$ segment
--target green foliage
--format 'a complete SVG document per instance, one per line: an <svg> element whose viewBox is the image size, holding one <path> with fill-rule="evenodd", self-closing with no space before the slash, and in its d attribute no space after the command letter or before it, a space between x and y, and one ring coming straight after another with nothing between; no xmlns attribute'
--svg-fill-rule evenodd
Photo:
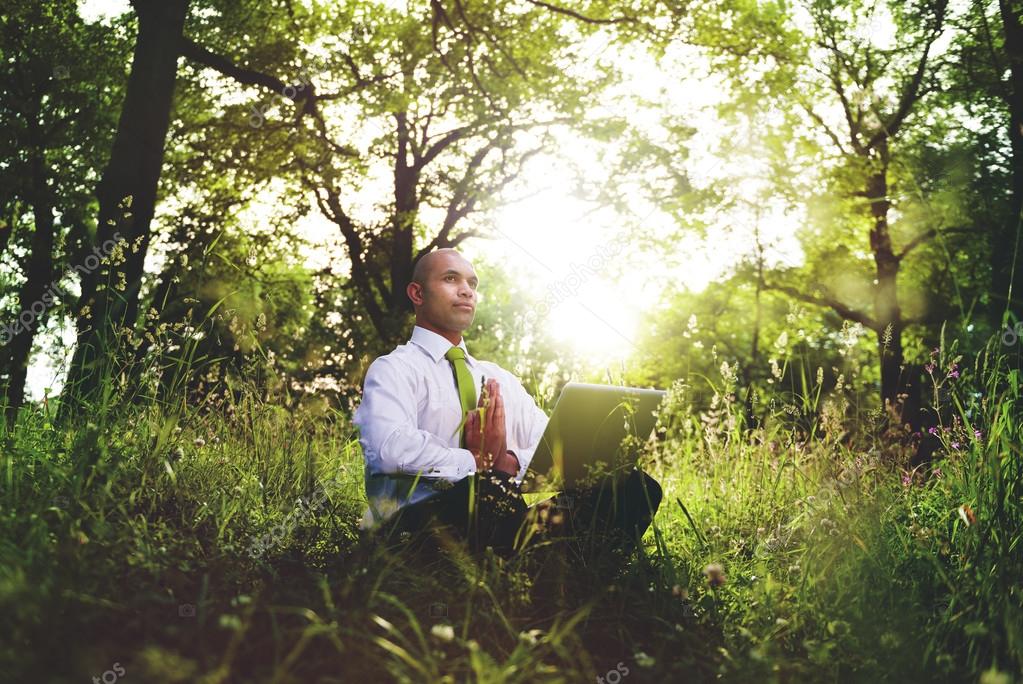
<svg viewBox="0 0 1023 684"><path fill-rule="evenodd" d="M94 185L108 154L123 91L124 67L130 53L131 21L118 21L106 26L86 23L78 15L76 2L7 2L0 23L0 89L5 94L0 102L0 319L6 323L20 315L18 291L27 280L34 249L40 250L35 270L53 272L53 305L42 316L42 328L51 316L61 320L72 301L75 277L68 272L92 253L95 219ZM6 344L0 351L0 382L13 371ZM52 221L52 236L39 236L47 227L35 225L41 216ZM48 255L43 248L32 245L53 245Z"/></svg>
<svg viewBox="0 0 1023 684"><path fill-rule="evenodd" d="M0 663L13 678L81 679L121 663L131 675L157 682L338 678L407 680L572 681L601 675L621 663L639 676L658 679L958 681L1022 673L1019 533L1023 526L1020 455L1023 398L1018 364L995 339L985 353L968 360L951 345L935 353L935 389L949 417L936 430L943 447L932 462L912 468L905 454L863 430L842 435L843 412L824 413L833 426L801 437L789 429L784 409L749 433L726 377L706 411L694 404L695 375L676 380L659 417L660 442L642 458L664 487L665 498L640 554L626 569L605 567L598 556L563 556L540 549L511 559L466 556L457 544L398 551L374 545L357 528L364 508L362 458L352 430L341 414L283 410L282 397L250 383L212 412L139 403L82 417L75 425L56 426L47 411L24 410L5 440L0 472L0 624L5 634ZM810 377L802 395L812 402L834 400Z"/></svg>

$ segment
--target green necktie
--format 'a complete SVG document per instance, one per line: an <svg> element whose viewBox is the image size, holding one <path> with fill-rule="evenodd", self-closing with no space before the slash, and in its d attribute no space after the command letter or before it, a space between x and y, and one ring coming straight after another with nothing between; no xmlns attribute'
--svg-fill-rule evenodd
<svg viewBox="0 0 1023 684"><path fill-rule="evenodd" d="M444 356L452 363L462 409L462 420L466 418L468 412L476 408L477 400L474 382L465 360L465 353L460 346L452 346ZM460 438L460 446L464 446L465 440L464 424Z"/></svg>

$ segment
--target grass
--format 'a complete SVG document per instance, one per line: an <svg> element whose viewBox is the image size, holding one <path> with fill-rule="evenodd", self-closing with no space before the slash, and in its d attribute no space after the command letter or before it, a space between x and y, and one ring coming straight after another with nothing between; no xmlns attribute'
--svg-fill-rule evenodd
<svg viewBox="0 0 1023 684"><path fill-rule="evenodd" d="M514 558L468 557L458 545L440 539L440 551L397 552L369 543L358 531L365 504L361 454L352 428L343 415L290 412L254 390L229 395L194 409L155 401L111 402L62 426L45 408L26 408L0 439L0 669L13 681L80 681L94 677L148 682L549 681L956 681L1011 682L1023 676L1023 506L1020 373L993 343L950 380L937 365L947 422L935 430L943 445L932 462L914 467L897 435L881 435L881 416L849 415L843 394L823 398L811 379L804 392L818 420L811 432L792 430L783 405L756 430L744 431L735 419L743 410L723 390L712 411L696 411L686 382L675 383L661 418L664 439L643 460L664 488L664 500L639 556L616 573L588 557L573 560L543 549Z"/></svg>

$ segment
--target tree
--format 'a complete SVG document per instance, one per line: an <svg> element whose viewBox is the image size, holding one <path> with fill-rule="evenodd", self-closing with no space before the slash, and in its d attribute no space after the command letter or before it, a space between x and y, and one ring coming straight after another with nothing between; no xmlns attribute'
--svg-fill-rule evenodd
<svg viewBox="0 0 1023 684"><path fill-rule="evenodd" d="M950 105L960 103L968 109L975 124L966 129L972 147L982 159L976 166L971 211L987 236L990 293L985 299L988 322L994 330L1010 322L1004 319L1009 311L1019 318L1020 287L1023 283L1023 259L1020 254L1021 211L1023 207L1023 29L1020 4L1004 0L996 4L971 3L968 10L957 22L959 28L953 48L956 59L955 66L949 70L947 97Z"/></svg>
<svg viewBox="0 0 1023 684"><path fill-rule="evenodd" d="M916 301L909 315L900 285L906 264L928 243L956 228L941 218L916 212L913 220L902 220L898 231L893 225L893 205L902 216L919 200L916 176L930 171L913 165L910 149L935 112L928 107L941 85L938 77L944 65L934 47L946 29L947 2L931 0L909 4L811 1L792 8L772 3L755 8L731 3L695 13L689 40L706 48L720 72L728 76L736 91L730 109L747 116L755 112L768 113L783 140L775 147L789 165L801 165L808 175L795 187L774 185L777 193L802 209L810 221L801 232L808 252L804 268L769 273L766 286L801 301L831 310L843 319L862 324L876 334L882 406L897 408L917 381L914 370L905 366L904 333L912 324L934 324L947 316L947 309L939 302ZM903 420L919 420L913 405L901 411ZM887 22L896 29L887 43L879 29ZM846 298L830 286L844 279ZM725 14L732 27L721 30ZM845 237L859 234L859 240L850 243Z"/></svg>
<svg viewBox="0 0 1023 684"><path fill-rule="evenodd" d="M117 329L126 326L132 329L138 313L138 300L145 259L151 238L150 225L155 209L167 130L170 123L180 44L190 0L132 0L138 23L138 32L123 104L109 159L96 190L99 207L95 244L100 245L113 241L123 243L123 258L113 258L101 268L83 275L77 324L78 336L64 398L91 397L104 377L110 375L109 352L117 348ZM66 400L62 408L65 414L74 404Z"/></svg>
<svg viewBox="0 0 1023 684"><path fill-rule="evenodd" d="M521 172L527 160L544 148L549 128L582 120L595 91L612 76L599 70L591 77L566 75L564 65L573 42L561 35L562 17L543 8L522 12L503 1L467 6L456 3L433 2L428 16L379 11L371 25L344 38L341 52L350 82L367 84L358 93L360 124L380 130L358 161L368 171L389 174L391 197L376 204L381 209L370 219L356 210L340 181L346 178L343 165L337 163L319 168L303 165L301 178L323 214L339 227L350 257L352 285L385 348L403 337L412 308L405 292L416 260L433 249L455 246L484 233L472 216L498 204L502 189Z"/></svg>
<svg viewBox="0 0 1023 684"><path fill-rule="evenodd" d="M0 332L0 375L5 376L7 419L14 419L23 399L28 364L36 336L51 317L69 303L62 281L71 267L81 273L85 257L98 258L86 249L92 224L90 179L99 171L110 140L111 106L120 96L119 78L127 49L123 26L87 25L79 18L75 2L39 3L11 3L0 22L0 54L5 55L0 73L5 95L0 111L0 127L5 133L0 170L0 196L4 226L0 239L0 258L6 255L21 279L16 298L9 298L5 282L2 299L17 306L13 313L4 312L5 332Z"/></svg>
<svg viewBox="0 0 1023 684"><path fill-rule="evenodd" d="M209 1L194 6L202 9L190 15L191 0L156 1L133 0L132 4L138 27L131 69L110 156L95 194L99 202L99 219L93 244L108 244L116 235L123 245L123 252L83 278L77 322L78 337L64 392L61 413L64 417L95 399L104 379L112 375L116 368L129 364L134 352L119 345L119 336L123 330L133 331L138 321L145 262L153 235L151 224L156 209L159 182L164 162L166 134L171 125L179 58L183 55L220 64L228 60L186 37L185 27L226 43L248 42L248 35L261 31L278 57L293 41L272 41L272 31L287 33L288 8L263 9L256 3ZM315 114L315 103L306 92L306 110ZM270 85L284 86L274 78Z"/></svg>

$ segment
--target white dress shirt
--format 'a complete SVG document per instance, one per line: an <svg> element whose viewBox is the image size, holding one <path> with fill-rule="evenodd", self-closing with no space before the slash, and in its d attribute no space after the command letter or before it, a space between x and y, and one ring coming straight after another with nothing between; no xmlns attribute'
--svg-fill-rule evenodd
<svg viewBox="0 0 1023 684"><path fill-rule="evenodd" d="M441 335L416 325L409 342L374 360L366 372L362 401L354 413L353 421L358 428L365 462L365 480L369 509L363 524L372 525L394 513L398 508L427 498L476 471L474 457L470 451L459 446L462 409L452 364L444 355L453 345ZM517 456L520 467L515 479L520 484L549 419L514 375L494 363L476 359L469 354L463 337L457 346L463 349L478 399L481 379L498 379L506 413L507 448ZM415 490L409 490L418 475Z"/></svg>

